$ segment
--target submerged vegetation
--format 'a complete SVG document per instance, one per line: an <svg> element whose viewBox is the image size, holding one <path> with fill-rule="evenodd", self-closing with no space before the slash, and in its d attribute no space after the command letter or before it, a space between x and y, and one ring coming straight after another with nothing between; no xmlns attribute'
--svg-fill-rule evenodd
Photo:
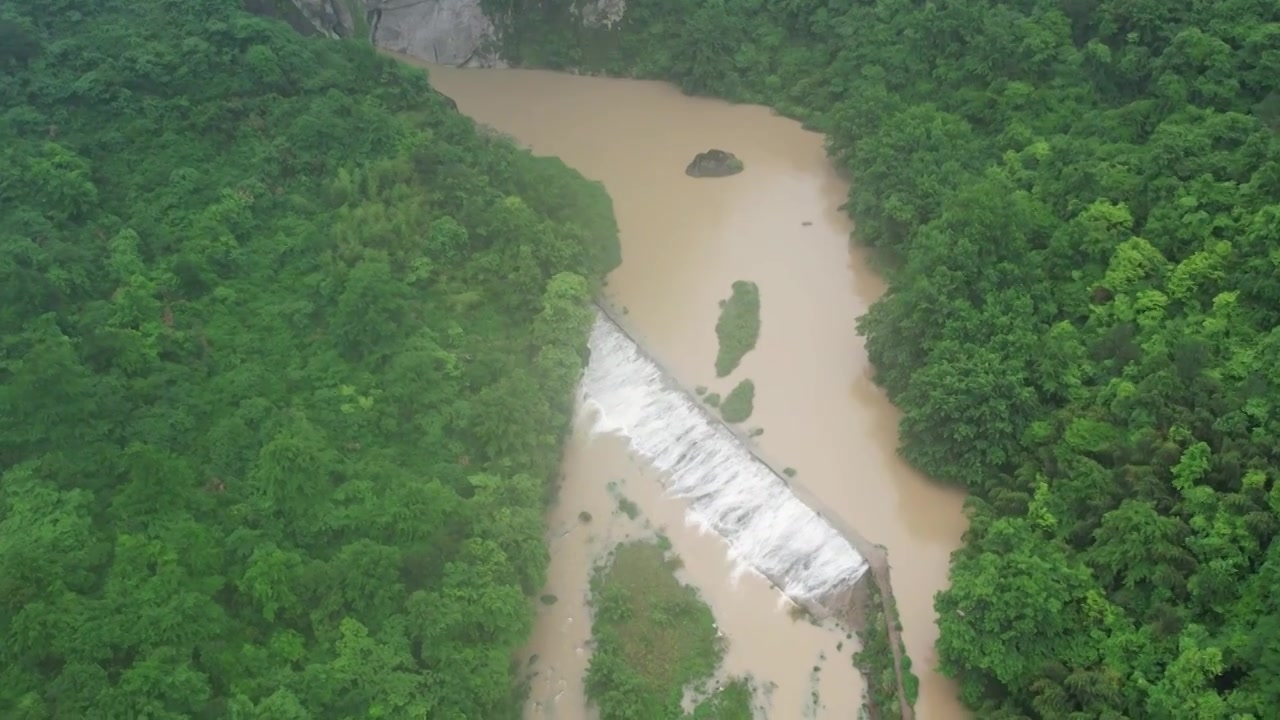
<svg viewBox="0 0 1280 720"><path fill-rule="evenodd" d="M679 561L669 558L662 543L636 542L619 545L609 560L598 568L592 580L594 647L587 676L587 695L599 707L601 720L680 720L687 717L681 704L686 689L699 687L711 680L725 653L712 613L693 587L681 584L675 575ZM691 717L697 720L734 720L751 717L751 690L745 681L736 681L707 698Z"/></svg>
<svg viewBox="0 0 1280 720"><path fill-rule="evenodd" d="M736 369L744 356L756 346L760 330L760 302L758 286L754 283L746 281L735 281L732 285L731 297L721 303L721 312L716 325L716 332L719 344L715 364L717 377L725 377Z"/></svg>
<svg viewBox="0 0 1280 720"><path fill-rule="evenodd" d="M740 423L745 421L752 415L755 390L753 381L749 379L744 379L737 384L725 397L720 409L723 419L730 423Z"/></svg>
<svg viewBox="0 0 1280 720"><path fill-rule="evenodd" d="M586 304L596 278L617 261L616 232L605 191L561 165L480 135L432 93L423 75L378 56L366 45L304 39L281 23L245 15L234 0L61 0L53 5L13 1L0 7L0 663L0 717L173 718L516 717L510 657L528 633L547 561L542 518L593 316Z"/></svg>
<svg viewBox="0 0 1280 720"><path fill-rule="evenodd" d="M879 380L902 410L902 454L931 476L970 489L971 530L953 565L951 589L939 595L941 669L959 680L963 700L987 718L1269 717L1280 700L1280 542L1280 282L1275 263L1280 224L1280 5L1242 0L1188 3L1105 0L788 2L745 0L635 0L615 29L584 28L570 20L569 3L545 0L543 13L515 13L506 43L514 60L673 80L689 91L769 104L827 133L835 161L854 176L847 207L888 272L890 290L860 323Z"/></svg>
<svg viewBox="0 0 1280 720"><path fill-rule="evenodd" d="M697 705L689 720L754 720L753 703L753 691L751 683L744 679L736 679L716 691Z"/></svg>
<svg viewBox="0 0 1280 720"><path fill-rule="evenodd" d="M635 520L640 514L639 506L633 501L623 496L619 496L617 500L618 511L627 517L628 519Z"/></svg>

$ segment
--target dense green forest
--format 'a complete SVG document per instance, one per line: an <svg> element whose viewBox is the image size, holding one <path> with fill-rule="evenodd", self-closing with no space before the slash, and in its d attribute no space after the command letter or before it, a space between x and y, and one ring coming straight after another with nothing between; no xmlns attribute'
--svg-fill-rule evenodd
<svg viewBox="0 0 1280 720"><path fill-rule="evenodd" d="M619 29L577 28L569 4L550 0L487 0L502 19L507 52L515 61L673 80L689 91L772 105L829 134L832 154L854 179L847 208L888 273L892 288L860 323L880 381L903 411L902 454L932 476L971 490L972 529L952 568L952 588L940 595L942 669L959 680L964 701L988 718L1274 718L1280 694L1280 332L1280 6L1271 0L631 0Z"/></svg>
<svg viewBox="0 0 1280 720"><path fill-rule="evenodd" d="M539 159L478 131L431 90L422 74L378 56L365 44L302 39L282 23L242 13L237 0L2 0L0 21L0 716L8 720L411 718L499 720L516 716L511 655L528 633L547 561L541 516L556 470L592 314L584 304L602 273L618 261L612 207L604 191L553 159Z"/></svg>

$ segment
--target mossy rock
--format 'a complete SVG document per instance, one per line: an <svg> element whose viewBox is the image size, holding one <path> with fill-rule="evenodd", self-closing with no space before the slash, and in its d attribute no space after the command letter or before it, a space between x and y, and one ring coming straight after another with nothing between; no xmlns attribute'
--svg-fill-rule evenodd
<svg viewBox="0 0 1280 720"><path fill-rule="evenodd" d="M734 175L744 170L744 164L732 153L716 149L712 149L697 155L686 168L686 174L694 178L713 177L722 177Z"/></svg>

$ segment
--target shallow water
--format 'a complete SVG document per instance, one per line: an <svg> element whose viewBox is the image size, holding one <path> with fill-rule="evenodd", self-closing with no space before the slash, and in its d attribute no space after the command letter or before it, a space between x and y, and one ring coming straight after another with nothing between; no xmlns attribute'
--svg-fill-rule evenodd
<svg viewBox="0 0 1280 720"><path fill-rule="evenodd" d="M527 719L586 720L598 717L585 701L584 680L590 656L589 578L596 563L621 541L666 536L683 563L679 579L698 588L728 640L722 676L750 676L761 687L756 698L761 716L785 720L804 718L848 718L861 702L862 682L850 659L858 644L833 626L822 627L791 616L789 604L763 576L749 571L734 573L728 545L718 536L687 523L687 504L664 493L663 479L645 459L630 453L626 439L601 432L599 411L588 402L582 406L565 455L562 483L548 522L551 562L545 594L557 596L555 604L542 605L525 656L533 659L527 666L531 687ZM638 505L640 513L634 520L618 510L620 497ZM584 511L591 517L588 523L580 518Z"/></svg>
<svg viewBox="0 0 1280 720"><path fill-rule="evenodd" d="M544 155L554 155L609 188L621 232L623 265L610 275L606 295L627 312L628 325L687 389L703 385L723 395L744 377L756 384L755 412L745 425L765 428L757 442L766 455L799 471L794 481L849 527L888 549L905 642L921 682L916 716L925 720L965 717L951 683L931 670L936 663L933 595L946 585L948 562L965 528L961 493L925 480L896 456L898 413L870 379L870 368L854 321L885 288L858 250L849 249L850 220L838 210L848 189L825 157L821 137L764 108L684 96L668 84L521 70L464 70L431 67L432 83L456 101L462 111ZM567 453L561 504L551 516L552 585L561 584L565 598L584 586L594 557L610 547L605 538L638 530L592 522L589 532L575 525L578 511L603 502L593 485L620 467L634 468L627 492L647 517L666 524L690 578L708 598L731 641L729 668L776 684L774 718L789 720L809 692L808 679L818 652L830 656L843 635L795 622L779 606L779 594L757 575L739 575L741 541L731 556L723 540L682 526L708 517L662 491L673 480L633 453L640 439L576 436ZM542 708L530 717L590 718L581 701L581 671L586 667L589 624L584 607L562 601L542 611L530 648L541 669L531 702ZM729 378L715 379L717 305L740 278L760 287L762 328L759 344ZM861 684L846 669L848 652L823 666L820 717L853 717ZM682 171L694 154L715 147L738 154L747 170L728 179L691 179Z"/></svg>

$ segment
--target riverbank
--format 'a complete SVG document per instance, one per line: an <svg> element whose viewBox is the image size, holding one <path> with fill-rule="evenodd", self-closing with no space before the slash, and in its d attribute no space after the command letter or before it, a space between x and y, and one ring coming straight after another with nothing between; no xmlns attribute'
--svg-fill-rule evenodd
<svg viewBox="0 0 1280 720"><path fill-rule="evenodd" d="M873 720L915 720L915 704L919 691L919 679L911 670L911 662L901 638L902 626L893 594L887 559L881 547L870 556L870 577L856 588L851 599L849 624L859 629L860 649L853 654L852 662L859 669L867 683L867 704Z"/></svg>
<svg viewBox="0 0 1280 720"><path fill-rule="evenodd" d="M836 520L837 528L866 560L868 573L862 575L856 584L833 597L817 599L791 597L797 606L820 618L833 618L858 635L861 648L853 657L854 664L864 676L868 690L865 700L871 719L915 720L914 706L918 691L919 679L910 671L911 663L901 639L901 624L893 591L887 550L882 546L872 544L855 530ZM713 422L720 422L752 456L785 483L799 499L830 523L831 511L799 482L765 458L754 434L727 420L722 422L709 411L706 416ZM641 349L647 348L645 341L628 323L625 311L611 304L607 299L598 298L596 307ZM769 581L785 595L786 577L768 577ZM688 394L667 370L663 369L664 376L671 378L672 390ZM664 364L645 350L655 364L662 369ZM752 314L758 314L759 306L757 299Z"/></svg>
<svg viewBox="0 0 1280 720"><path fill-rule="evenodd" d="M821 137L765 109L685 96L665 84L570 76L544 72L433 69L433 83L471 116L515 138L536 153L556 155L605 186L613 197L622 239L624 263L609 277L606 293L612 303L628 308L627 322L643 336L645 348L658 354L684 388L705 386L724 393L744 377L756 381L751 425L765 428L756 445L770 457L786 458L813 497L831 509L830 516L888 547L894 559L895 596L903 616L902 640L921 673L920 713L929 718L962 717L948 684L934 672L932 595L945 586L947 563L963 532L962 494L926 481L896 457L896 412L870 380L870 368L855 329L856 319L883 290L883 283L867 268L862 252L849 253L849 220L838 210L848 187L827 161ZM746 277L757 283L762 299L760 340L723 384L715 377L716 325L725 288ZM690 157L710 147L725 147L742 157L748 170L731 178L692 181L682 174Z"/></svg>

